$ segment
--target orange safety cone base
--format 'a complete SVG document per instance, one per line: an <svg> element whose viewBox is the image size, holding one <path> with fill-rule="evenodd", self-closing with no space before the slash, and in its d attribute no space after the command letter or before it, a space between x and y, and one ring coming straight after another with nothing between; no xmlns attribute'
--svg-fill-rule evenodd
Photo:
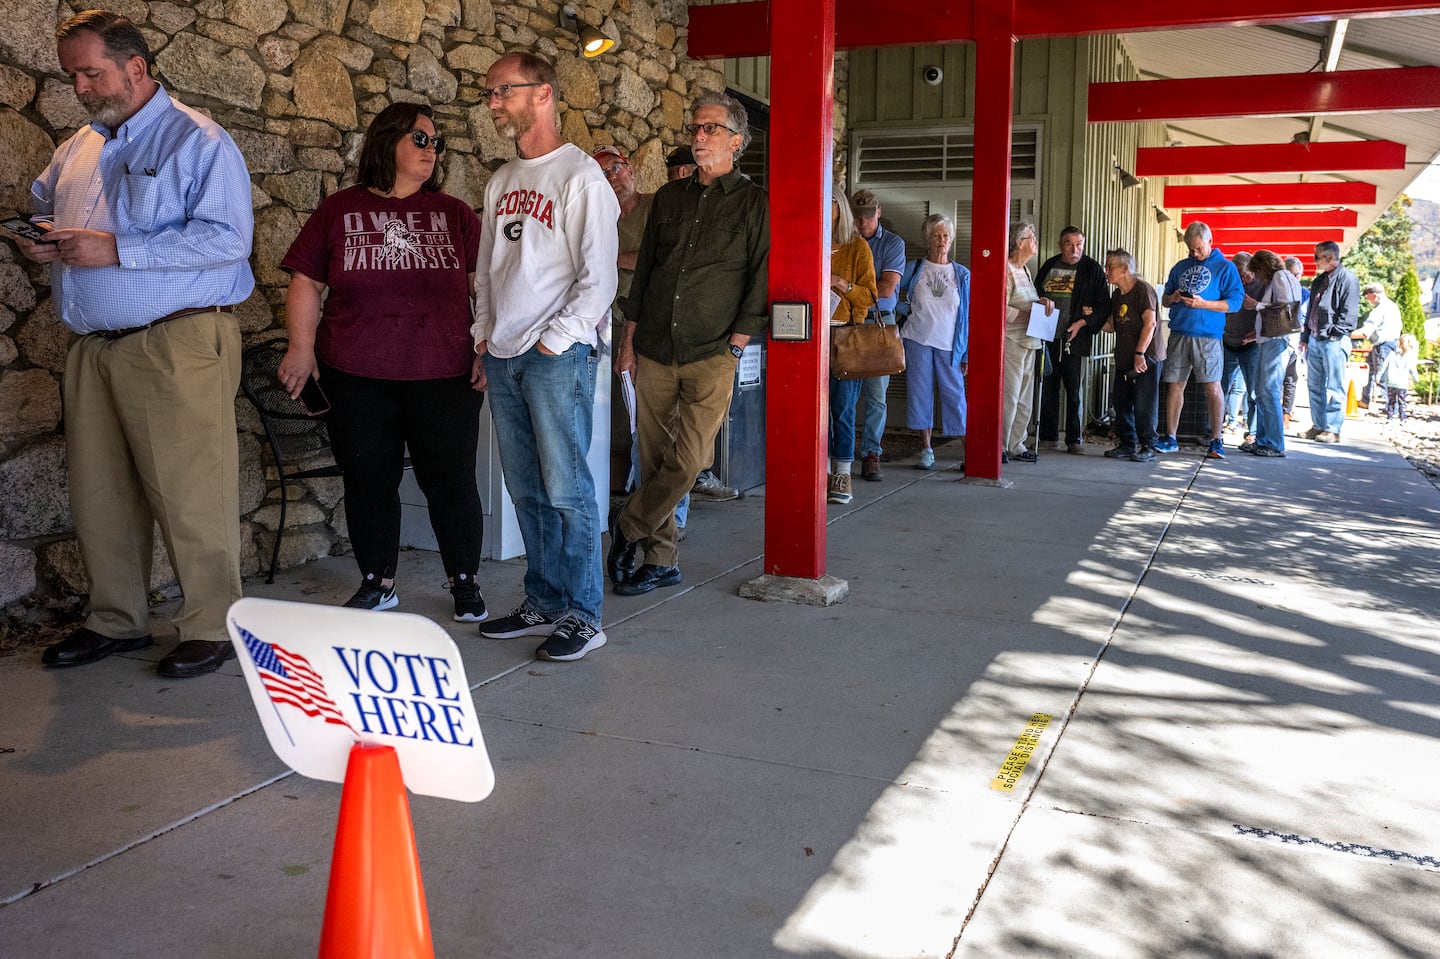
<svg viewBox="0 0 1440 959"><path fill-rule="evenodd" d="M368 746L359 742L351 749L340 807L319 955L321 959L434 959L434 950L406 790L395 750L388 746Z"/></svg>

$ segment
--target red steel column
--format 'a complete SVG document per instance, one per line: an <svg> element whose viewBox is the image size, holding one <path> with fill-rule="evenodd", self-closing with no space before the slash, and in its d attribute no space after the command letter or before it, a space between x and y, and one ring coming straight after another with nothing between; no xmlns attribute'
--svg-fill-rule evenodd
<svg viewBox="0 0 1440 959"><path fill-rule="evenodd" d="M965 458L967 476L998 480L1000 473L1002 395L1007 243L1010 208L1010 155L1012 120L1014 45L1012 4L1007 2L986 6L983 23L977 13L974 176L972 185L971 284L968 396L969 404Z"/></svg>
<svg viewBox="0 0 1440 959"><path fill-rule="evenodd" d="M768 358L764 572L775 575L816 579L826 574L826 491L822 481L828 457L828 232L832 169L832 112L834 88L834 0L774 0L771 5L772 56L770 79L772 110L768 149L768 185L771 233L769 292L771 301L799 301L811 303L812 335L808 342L770 341Z"/></svg>

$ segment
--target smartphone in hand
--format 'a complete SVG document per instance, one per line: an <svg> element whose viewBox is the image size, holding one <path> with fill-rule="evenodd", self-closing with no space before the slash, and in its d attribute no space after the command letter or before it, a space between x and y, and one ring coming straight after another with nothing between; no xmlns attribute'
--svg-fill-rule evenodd
<svg viewBox="0 0 1440 959"><path fill-rule="evenodd" d="M47 238L47 231L39 226L26 219L18 217L14 217L3 220L3 227L10 232L34 242L43 243L53 243L57 241Z"/></svg>
<svg viewBox="0 0 1440 959"><path fill-rule="evenodd" d="M299 401L305 412L311 416L318 416L330 411L330 404L327 397L314 378L307 378L306 382L301 391Z"/></svg>

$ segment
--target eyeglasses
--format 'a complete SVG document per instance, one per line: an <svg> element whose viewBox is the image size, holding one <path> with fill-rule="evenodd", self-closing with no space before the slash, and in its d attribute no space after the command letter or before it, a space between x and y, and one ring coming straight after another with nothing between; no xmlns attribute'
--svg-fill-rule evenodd
<svg viewBox="0 0 1440 959"><path fill-rule="evenodd" d="M421 130L413 130L410 135L412 141L416 147L423 150L432 145L434 146L437 155L443 152L445 148L445 137L437 135L431 135Z"/></svg>
<svg viewBox="0 0 1440 959"><path fill-rule="evenodd" d="M602 172L607 179L613 177L629 164L621 161L613 164L607 167L602 167Z"/></svg>
<svg viewBox="0 0 1440 959"><path fill-rule="evenodd" d="M505 83L492 88L488 87L482 87L478 91L482 101L488 101L492 98L497 97L503 100L508 98L511 92L519 88L532 87L544 85L540 82L527 82L525 83Z"/></svg>
<svg viewBox="0 0 1440 959"><path fill-rule="evenodd" d="M739 132L731 128L724 124L712 122L694 123L687 125L683 128L687 135L693 137L702 131L708 136L715 136L719 130L724 130L732 134L736 134Z"/></svg>

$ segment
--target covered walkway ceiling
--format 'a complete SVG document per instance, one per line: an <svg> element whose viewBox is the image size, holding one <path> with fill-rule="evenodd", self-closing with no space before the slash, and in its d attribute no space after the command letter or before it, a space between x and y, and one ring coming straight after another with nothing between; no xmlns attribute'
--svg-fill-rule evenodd
<svg viewBox="0 0 1440 959"><path fill-rule="evenodd" d="M1424 109L1257 116L1166 118L1170 142L1186 149L1243 144L1308 144L1321 150L1359 141L1390 141L1403 147L1403 166L1398 169L1367 169L1338 160L1330 170L1278 172L1247 170L1191 176L1190 184L1238 187L1291 184L1337 184L1338 202L1279 202L1260 193L1257 205L1218 207L1182 187L1168 186L1165 205L1177 220L1224 209L1212 219L1250 229L1266 229L1252 222L1228 220L1231 214L1262 213L1269 226L1286 229L1311 228L1330 221L1321 212L1338 206L1355 212L1354 217L1336 217L1347 249L1440 153L1440 109ZM1440 16L1428 11L1422 14L1198 29L1122 33L1123 43L1145 80L1183 80L1194 86L1194 96L1204 97L1205 78L1324 72L1331 37L1339 33L1338 49L1330 55L1334 71L1378 71L1440 67ZM1406 72L1401 74L1377 73L1372 82L1353 89L1401 98L1415 94L1429 72ZM1247 112L1266 99L1267 81L1256 80L1249 95L1237 96L1236 113ZM1293 225L1282 221L1293 210L1312 211ZM1246 245L1243 236L1232 234L1225 245L1234 250ZM1374 190L1357 189L1356 184L1373 184ZM1143 161L1137 175L1148 175Z"/></svg>
<svg viewBox="0 0 1440 959"><path fill-rule="evenodd" d="M1134 171L1140 177L1167 177L1165 208L1177 225L1199 217L1226 224L1221 240L1230 250L1297 243L1293 230L1324 229L1317 239L1336 239L1347 249L1440 153L1440 7L1419 7L1410 0L1214 0L1200 8L1144 4L1089 6L1037 0L1015 0L1015 32L1018 37L1117 33L1143 78L1139 83L1092 84L1091 122L1165 121L1173 147L1142 151ZM836 0L836 48L912 44L919 35L936 42L966 42L981 34L993 10L984 0L937 5L927 0L885 0L885 16L875 16L876 0ZM769 4L763 0L726 4L692 4L690 52L699 57L769 53ZM1181 149L1262 146L1262 151L1197 150L1185 156ZM1303 240L1283 252L1308 254L1313 243ZM1357 148L1362 141L1385 142Z"/></svg>

